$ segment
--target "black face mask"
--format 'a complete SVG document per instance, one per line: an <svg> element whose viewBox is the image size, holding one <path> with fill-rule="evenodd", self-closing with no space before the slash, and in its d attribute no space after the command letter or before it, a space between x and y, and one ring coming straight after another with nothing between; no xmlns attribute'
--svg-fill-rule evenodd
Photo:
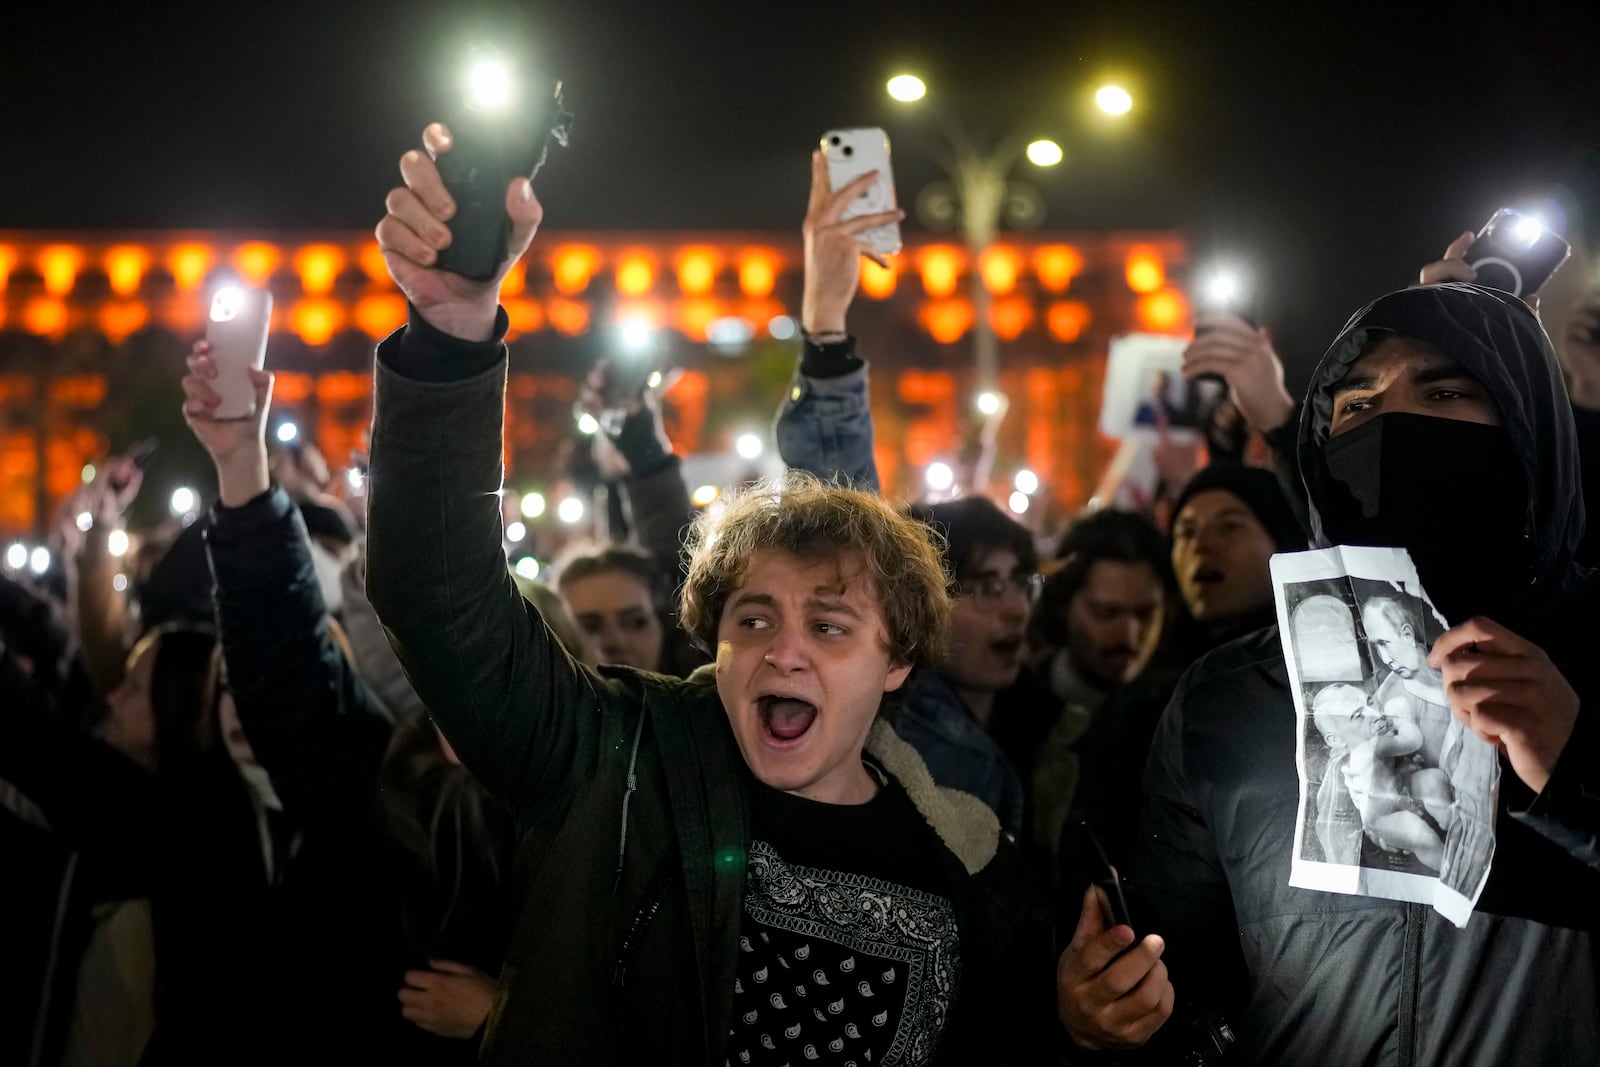
<svg viewBox="0 0 1600 1067"><path fill-rule="evenodd" d="M1416 564L1425 592L1453 626L1478 613L1504 619L1529 567L1526 533L1528 498L1523 469L1505 428L1407 413L1389 413L1328 441L1323 455L1331 478L1326 500L1318 502L1324 533L1332 544L1405 547Z"/></svg>

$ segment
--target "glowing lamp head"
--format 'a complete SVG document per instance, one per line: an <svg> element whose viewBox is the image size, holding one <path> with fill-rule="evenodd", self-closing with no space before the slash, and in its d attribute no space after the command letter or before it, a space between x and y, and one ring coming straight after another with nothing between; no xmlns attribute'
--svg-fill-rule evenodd
<svg viewBox="0 0 1600 1067"><path fill-rule="evenodd" d="M1014 487L1016 491L1030 496L1038 491L1041 484L1036 473L1028 469L1018 470L1014 480Z"/></svg>
<svg viewBox="0 0 1600 1067"><path fill-rule="evenodd" d="M1517 240L1527 246L1531 246L1538 241L1545 231L1545 226L1541 218L1534 215L1523 215L1518 217L1513 228L1513 234Z"/></svg>
<svg viewBox="0 0 1600 1067"><path fill-rule="evenodd" d="M925 472L925 482L928 488L937 492L943 492L949 490L954 484L954 471L949 465L943 462L936 462L929 465Z"/></svg>
<svg viewBox="0 0 1600 1067"><path fill-rule="evenodd" d="M923 98L926 94L926 86L922 79L912 74L904 73L890 78L886 85L886 89L890 97L898 102L907 103L915 102Z"/></svg>
<svg viewBox="0 0 1600 1067"><path fill-rule="evenodd" d="M985 391L976 398L976 406L979 412L986 416L992 416L1000 413L1006 405L1005 399L1001 394L991 391Z"/></svg>
<svg viewBox="0 0 1600 1067"><path fill-rule="evenodd" d="M1064 153L1060 145L1055 141L1048 139L1039 139L1032 142L1027 146L1026 153L1029 162L1037 166L1044 167L1054 166L1062 162Z"/></svg>
<svg viewBox="0 0 1600 1067"><path fill-rule="evenodd" d="M1132 97L1126 90L1119 86L1113 85L1106 85L1097 90L1095 97L1096 103L1100 110L1107 115L1122 115L1128 113L1133 105Z"/></svg>
<svg viewBox="0 0 1600 1067"><path fill-rule="evenodd" d="M276 432L276 436L279 442L286 444L291 443L298 439L299 435L298 427L295 423L286 421L278 426Z"/></svg>
<svg viewBox="0 0 1600 1067"><path fill-rule="evenodd" d="M226 286L217 290L213 295L210 312L210 319L214 322L227 322L233 320L243 308L245 298L243 290L236 286Z"/></svg>
<svg viewBox="0 0 1600 1067"><path fill-rule="evenodd" d="M496 112L504 110L510 103L514 94L514 79L510 66L500 57L490 54L481 54L473 58L467 69L465 89L467 105L475 111Z"/></svg>
<svg viewBox="0 0 1600 1067"><path fill-rule="evenodd" d="M744 459L751 460L759 458L764 450L764 444L761 437L754 433L743 433L736 439L735 448L738 455Z"/></svg>

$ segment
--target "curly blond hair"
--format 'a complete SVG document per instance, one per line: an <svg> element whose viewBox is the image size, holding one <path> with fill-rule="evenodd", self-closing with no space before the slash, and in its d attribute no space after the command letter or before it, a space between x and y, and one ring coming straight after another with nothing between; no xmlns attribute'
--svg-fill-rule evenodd
<svg viewBox="0 0 1600 1067"><path fill-rule="evenodd" d="M760 482L729 498L721 513L706 513L696 522L690 536L690 565L681 596L681 622L699 647L713 652L722 610L759 551L780 551L808 562L851 559L860 563L860 576L870 582L884 622L888 656L895 665L910 665L942 659L950 604L949 584L935 530L895 510L878 495L823 484L812 475L792 471L781 478Z"/></svg>

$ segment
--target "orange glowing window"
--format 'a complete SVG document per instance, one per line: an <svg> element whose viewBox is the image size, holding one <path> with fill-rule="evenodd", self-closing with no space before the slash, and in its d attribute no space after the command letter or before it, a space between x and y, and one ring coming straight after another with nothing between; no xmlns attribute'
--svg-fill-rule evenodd
<svg viewBox="0 0 1600 1067"><path fill-rule="evenodd" d="M168 254L167 266L178 288L184 291L193 290L200 286L214 261L214 253L210 247L200 243L185 243L174 247Z"/></svg>
<svg viewBox="0 0 1600 1067"><path fill-rule="evenodd" d="M1058 301L1050 305L1046 315L1046 325L1051 335L1055 340L1065 343L1070 343L1078 340L1091 318L1091 313L1086 305L1077 301Z"/></svg>
<svg viewBox="0 0 1600 1067"><path fill-rule="evenodd" d="M979 260L980 275L986 288L995 295L1009 294L1016 286L1022 263L1021 257L1015 249L1005 246L991 246L984 251Z"/></svg>
<svg viewBox="0 0 1600 1067"><path fill-rule="evenodd" d="M355 325L368 337L375 340L385 337L405 323L407 314L405 298L395 294L373 294L361 298L355 305L353 316Z"/></svg>
<svg viewBox="0 0 1600 1067"><path fill-rule="evenodd" d="M31 299L24 308L22 319L23 327L27 332L38 336L59 337L65 332L69 317L67 305L60 299L48 296Z"/></svg>
<svg viewBox="0 0 1600 1067"><path fill-rule="evenodd" d="M41 250L38 256L37 263L47 293L53 296L63 296L71 291L75 283L77 274L83 263L83 253L78 247L67 245L52 245Z"/></svg>
<svg viewBox="0 0 1600 1067"><path fill-rule="evenodd" d="M389 285L391 281L383 252L376 242L370 242L363 245L357 255L357 261L360 268L371 282L383 286Z"/></svg>
<svg viewBox="0 0 1600 1067"><path fill-rule="evenodd" d="M1083 258L1076 248L1068 245L1046 245L1038 248L1034 255L1034 270L1042 285L1050 292L1062 292L1069 287L1074 277L1083 270Z"/></svg>
<svg viewBox="0 0 1600 1067"><path fill-rule="evenodd" d="M544 321L543 309L537 301L525 298L508 298L504 302L508 317L509 327L508 339L513 335L520 335L535 332L542 328Z"/></svg>
<svg viewBox="0 0 1600 1067"><path fill-rule="evenodd" d="M974 313L971 303L962 299L946 299L931 302L925 305L920 316L921 324L936 341L946 344L957 342L971 327L974 320Z"/></svg>
<svg viewBox="0 0 1600 1067"><path fill-rule="evenodd" d="M296 302L290 314L290 329L307 344L314 346L326 344L343 325L344 308L336 302L325 298L309 298Z"/></svg>
<svg viewBox="0 0 1600 1067"><path fill-rule="evenodd" d="M548 302L546 312L548 320L553 328L560 333L567 336L577 336L582 334L588 329L590 318L590 310L585 302L566 299L554 299Z"/></svg>
<svg viewBox="0 0 1600 1067"><path fill-rule="evenodd" d="M628 296L640 296L649 292L654 285L656 265L653 256L646 252L633 251L622 254L618 260L615 280L618 291Z"/></svg>
<svg viewBox="0 0 1600 1067"><path fill-rule="evenodd" d="M319 403L326 405L346 405L362 401L371 395L372 379L371 374L361 374L349 372L334 372L320 375L316 381L315 390Z"/></svg>
<svg viewBox="0 0 1600 1067"><path fill-rule="evenodd" d="M526 263L525 259L519 259L511 267L502 281L500 292L502 296L512 296L521 294L526 288Z"/></svg>
<svg viewBox="0 0 1600 1067"><path fill-rule="evenodd" d="M137 293L144 273L149 266L150 258L146 250L138 246L124 245L111 248L105 255L104 264L110 287L118 296L131 297Z"/></svg>
<svg viewBox="0 0 1600 1067"><path fill-rule="evenodd" d="M964 255L959 249L949 246L934 246L923 250L919 258L919 265L924 291L928 296L937 298L948 297L955 291L964 262Z"/></svg>
<svg viewBox="0 0 1600 1067"><path fill-rule="evenodd" d="M1147 294L1139 298L1136 307L1136 313L1141 327L1152 332L1173 333L1181 331L1188 316L1188 305L1182 294L1169 288Z"/></svg>
<svg viewBox="0 0 1600 1067"><path fill-rule="evenodd" d="M720 257L714 248L695 247L684 250L677 259L677 271L679 287L684 294L692 296L702 296L710 292L715 285L716 277L721 265Z"/></svg>
<svg viewBox="0 0 1600 1067"><path fill-rule="evenodd" d="M252 286L264 286L278 267L281 257L279 250L276 246L265 242L250 242L238 247L233 254L232 261L234 267L246 283Z"/></svg>
<svg viewBox="0 0 1600 1067"><path fill-rule="evenodd" d="M776 256L767 249L748 250L741 256L739 264L739 281L741 292L748 297L758 298L769 296L775 288L779 264Z"/></svg>
<svg viewBox="0 0 1600 1067"><path fill-rule="evenodd" d="M894 293L897 283L897 273L892 265L886 269L869 260L863 259L861 265L860 284L861 290L874 299L885 299Z"/></svg>
<svg viewBox="0 0 1600 1067"><path fill-rule="evenodd" d="M556 290L563 295L574 295L586 289L593 275L599 268L601 261L599 252L592 247L575 245L558 248L553 258L553 280Z"/></svg>
<svg viewBox="0 0 1600 1067"><path fill-rule="evenodd" d="M331 291L338 276L345 266L345 255L341 249L333 245L321 244L303 247L294 257L293 267L300 280L303 292L309 296L323 296Z"/></svg>
<svg viewBox="0 0 1600 1067"><path fill-rule="evenodd" d="M295 372L274 371L274 406L297 405L304 402L313 391L314 383L312 376L308 374Z"/></svg>
<svg viewBox="0 0 1600 1067"><path fill-rule="evenodd" d="M1135 292L1147 294L1157 292L1165 283L1164 265L1160 256L1154 249L1145 246L1138 246L1130 251L1126 261L1125 274L1128 286Z"/></svg>
<svg viewBox="0 0 1600 1067"><path fill-rule="evenodd" d="M107 303L101 307L96 317L96 324L103 335L113 343L120 343L132 333L145 326L149 319L148 308L142 303L135 301L115 301Z"/></svg>
<svg viewBox="0 0 1600 1067"><path fill-rule="evenodd" d="M995 333L1000 339L1008 341L1014 340L1019 336L1033 323L1034 311L1032 304L1027 299L1020 297L1011 297L996 302L990 309L990 320Z"/></svg>
<svg viewBox="0 0 1600 1067"><path fill-rule="evenodd" d="M17 257L14 249L7 245L0 245L0 290L6 286L10 273L15 266Z"/></svg>
<svg viewBox="0 0 1600 1067"><path fill-rule="evenodd" d="M696 298L678 302L674 310L673 320L676 328L691 340L702 343L706 340L709 327L711 323L724 316L724 310L722 304L716 300L708 298Z"/></svg>

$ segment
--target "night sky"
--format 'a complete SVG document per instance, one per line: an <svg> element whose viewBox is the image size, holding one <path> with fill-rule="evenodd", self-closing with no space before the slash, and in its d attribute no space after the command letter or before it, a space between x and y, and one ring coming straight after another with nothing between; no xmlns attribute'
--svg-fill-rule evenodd
<svg viewBox="0 0 1600 1067"><path fill-rule="evenodd" d="M888 101L881 86L891 73L912 68L982 138L1024 129L1062 141L1067 162L1032 177L1048 203L1047 228L1182 228L1198 260L1224 254L1251 265L1263 315L1276 329L1295 384L1346 316L1368 298L1411 281L1418 266L1499 207L1549 204L1568 234L1600 235L1600 5L1273 5L1045 3L616 3L468 4L325 2L200 4L56 5L0 22L0 144L5 144L0 229L241 228L368 228L376 222L398 158L453 91L453 64L476 39L531 57L565 79L577 122L573 143L541 173L538 187L550 229L771 229L797 226L804 207L808 148L831 125L884 125L892 135L902 202L937 175L927 151L937 128L926 115ZM1112 130L1083 105L1107 76L1120 77L1139 101L1131 122ZM1576 261L1565 270L1573 285L1591 268Z"/></svg>

